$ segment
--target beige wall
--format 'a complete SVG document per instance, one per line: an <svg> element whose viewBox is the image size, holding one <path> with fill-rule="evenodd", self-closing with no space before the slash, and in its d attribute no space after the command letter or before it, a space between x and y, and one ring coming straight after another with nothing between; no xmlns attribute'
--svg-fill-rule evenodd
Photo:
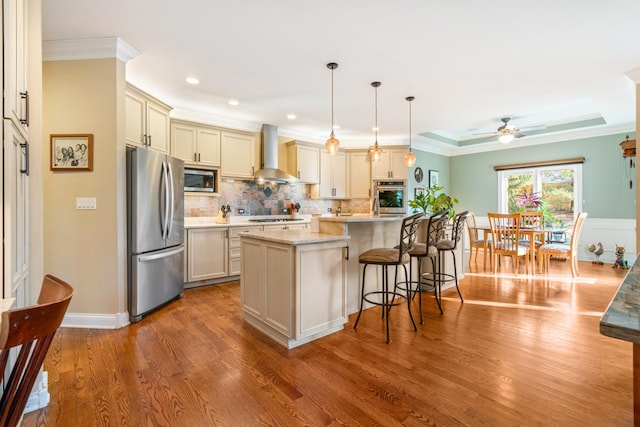
<svg viewBox="0 0 640 427"><path fill-rule="evenodd" d="M126 276L124 194L125 189L124 118L124 63L115 59L43 62L44 124L43 176L44 210L44 271L59 276L74 286L75 293L67 313L115 314L125 312ZM48 139L50 134L92 133L94 137L94 171L54 172L49 170L50 147ZM76 197L96 197L97 210L75 210Z"/></svg>

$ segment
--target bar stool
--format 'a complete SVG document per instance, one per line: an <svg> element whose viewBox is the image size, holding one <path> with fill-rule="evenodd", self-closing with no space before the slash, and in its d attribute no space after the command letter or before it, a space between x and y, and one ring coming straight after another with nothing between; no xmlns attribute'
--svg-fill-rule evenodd
<svg viewBox="0 0 640 427"><path fill-rule="evenodd" d="M457 273L457 263L455 253L458 243L462 237L466 221L470 214L468 210L455 215L453 219L450 239L440 239L435 245L438 252L437 263L437 270L432 273L426 273L423 275L427 281L431 281L435 289L436 298L442 314L441 295L442 282L454 281L461 302L465 302L459 289ZM444 257L447 252L451 253L453 260L454 274L444 273Z"/></svg>
<svg viewBox="0 0 640 427"><path fill-rule="evenodd" d="M403 295L396 290L397 280L397 269L401 264L404 269L405 277L409 277L406 267L410 260L409 251L415 243L417 232L423 213L419 213L403 219L401 228L399 245L394 248L376 248L365 251L359 257L359 263L364 265L362 275L362 282L360 308L353 328L357 328L362 312L365 301L374 305L382 306L382 316L386 321L386 342L390 343L389 332L389 313L392 306L403 304L402 300L396 302L396 297L406 298L409 315L415 331L418 331L411 312L411 305L410 291ZM366 270L369 265L382 265L382 289L365 293L365 280ZM388 266L395 266L394 290L389 290L388 281ZM376 300L372 299L377 296L381 298Z"/></svg>
<svg viewBox="0 0 640 427"><path fill-rule="evenodd" d="M396 288L404 291L413 293L412 300L419 293L420 320L420 324L423 325L422 291L424 282L422 279L422 264L425 257L431 260L433 272L435 270L436 260L438 253L435 243L442 238L449 214L449 210L444 210L429 217L428 220L422 218L422 223L427 223L425 233L416 239L418 240L409 251L410 258L409 267L410 277L405 281L397 283ZM411 276L413 273L413 261L415 258L418 262L417 269L417 277L414 281ZM436 299L442 314L442 309L437 298Z"/></svg>

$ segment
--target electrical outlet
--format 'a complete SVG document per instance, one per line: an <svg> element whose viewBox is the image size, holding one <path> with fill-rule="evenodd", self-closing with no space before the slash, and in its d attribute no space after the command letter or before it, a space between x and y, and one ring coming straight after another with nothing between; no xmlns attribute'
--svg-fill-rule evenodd
<svg viewBox="0 0 640 427"><path fill-rule="evenodd" d="M283 214L287 214L289 213L289 209L287 208L283 208L282 211Z"/></svg>
<svg viewBox="0 0 640 427"><path fill-rule="evenodd" d="M332 209L330 206L328 209L327 207L327 212L330 213L332 213Z"/></svg>
<svg viewBox="0 0 640 427"><path fill-rule="evenodd" d="M238 208L237 211L238 214L245 214L245 209L241 208Z"/></svg>

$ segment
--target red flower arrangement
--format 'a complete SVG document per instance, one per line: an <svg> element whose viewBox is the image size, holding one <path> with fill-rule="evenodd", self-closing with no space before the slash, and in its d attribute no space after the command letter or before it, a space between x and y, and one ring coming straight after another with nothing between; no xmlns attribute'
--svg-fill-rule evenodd
<svg viewBox="0 0 640 427"><path fill-rule="evenodd" d="M533 191L529 192L525 189L523 193L515 195L515 199L516 205L520 207L533 206L538 207L542 205L543 201L539 194L540 193L534 193Z"/></svg>

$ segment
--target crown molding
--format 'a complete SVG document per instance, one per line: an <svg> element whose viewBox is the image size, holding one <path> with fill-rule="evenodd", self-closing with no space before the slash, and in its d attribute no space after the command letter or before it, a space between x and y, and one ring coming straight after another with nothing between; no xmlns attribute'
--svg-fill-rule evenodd
<svg viewBox="0 0 640 427"><path fill-rule="evenodd" d="M43 41L43 61L58 61L79 60L115 58L125 63L138 56L140 52L119 38L115 37L107 37L103 38L97 38L66 40L61 40Z"/></svg>

